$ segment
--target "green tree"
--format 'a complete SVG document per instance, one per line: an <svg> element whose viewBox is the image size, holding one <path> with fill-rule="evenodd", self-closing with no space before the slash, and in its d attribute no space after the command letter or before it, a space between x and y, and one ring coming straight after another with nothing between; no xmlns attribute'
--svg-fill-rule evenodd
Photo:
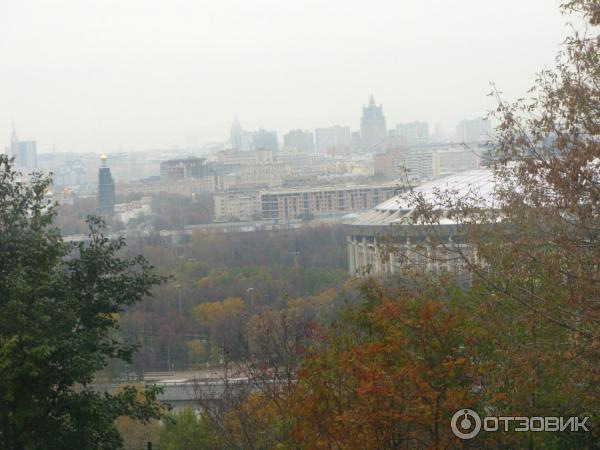
<svg viewBox="0 0 600 450"><path fill-rule="evenodd" d="M22 182L7 155L1 155L0 161L0 449L110 449L120 447L122 440L114 425L115 418L125 415L144 421L160 415L155 389L149 389L140 396L132 386L114 395L96 392L90 388L95 373L105 367L108 360L114 358L130 361L134 348L118 339L116 319L125 306L134 304L150 293L151 287L161 282L162 278L154 274L150 265L140 256L130 259L120 259L119 254L125 244L123 240L110 241L102 235L103 223L99 219L89 218L89 242L74 244L63 243L59 230L53 226L57 206L44 196L51 180L38 174L33 174L30 182Z"/></svg>
<svg viewBox="0 0 600 450"><path fill-rule="evenodd" d="M212 449L223 448L219 446L211 433L204 417L197 418L195 413L192 408L187 408L178 413L173 413L166 417L164 427L161 431L159 442L159 448L162 450L189 450Z"/></svg>

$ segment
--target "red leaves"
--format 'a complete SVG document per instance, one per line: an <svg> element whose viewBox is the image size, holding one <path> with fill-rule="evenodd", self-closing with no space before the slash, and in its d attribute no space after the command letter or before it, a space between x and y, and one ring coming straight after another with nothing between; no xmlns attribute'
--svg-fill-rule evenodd
<svg viewBox="0 0 600 450"><path fill-rule="evenodd" d="M448 420L453 411L476 400L472 380L477 379L477 369L471 361L463 343L464 320L458 320L447 304L424 297L408 299L388 299L379 289L370 289L381 300L366 314L368 334L349 329L346 333L331 340L327 351L310 354L299 374L298 383L290 401L292 413L295 419L295 435L302 437L303 444L310 448L406 448L416 441L427 442L426 446L438 447L447 445L455 439L449 434Z"/></svg>

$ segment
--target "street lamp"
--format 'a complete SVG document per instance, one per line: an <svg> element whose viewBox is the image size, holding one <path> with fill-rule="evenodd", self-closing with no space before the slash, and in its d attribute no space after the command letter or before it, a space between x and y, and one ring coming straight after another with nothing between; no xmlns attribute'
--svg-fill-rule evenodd
<svg viewBox="0 0 600 450"><path fill-rule="evenodd" d="M181 283L177 282L175 286L175 287L178 291L178 296L179 312L180 316L182 313L182 290L181 292L182 287Z"/></svg>
<svg viewBox="0 0 600 450"><path fill-rule="evenodd" d="M248 287L246 291L248 294L249 300L248 304L251 309L253 306L253 294L255 290L255 288L253 287Z"/></svg>

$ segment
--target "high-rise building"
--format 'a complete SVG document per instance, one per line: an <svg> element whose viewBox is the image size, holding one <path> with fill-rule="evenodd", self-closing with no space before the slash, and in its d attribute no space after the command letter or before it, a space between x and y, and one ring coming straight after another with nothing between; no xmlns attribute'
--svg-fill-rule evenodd
<svg viewBox="0 0 600 450"><path fill-rule="evenodd" d="M278 144L277 133L274 131L265 130L261 128L259 130L253 133L253 146L254 150L265 150L278 151Z"/></svg>
<svg viewBox="0 0 600 450"><path fill-rule="evenodd" d="M313 134L309 132L298 129L296 130L290 130L284 137L284 144L286 147L296 149L302 151L308 152L312 152L314 148Z"/></svg>
<svg viewBox="0 0 600 450"><path fill-rule="evenodd" d="M35 141L20 141L17 135L14 123L13 124L11 139L11 147L10 145L11 154L15 159L15 164L21 168L32 169L37 169L37 146Z"/></svg>
<svg viewBox="0 0 600 450"><path fill-rule="evenodd" d="M107 156L103 154L101 157L102 164L98 171L98 178L97 207L99 214L114 215L114 208L116 201L114 181L109 168L106 164Z"/></svg>
<svg viewBox="0 0 600 450"><path fill-rule="evenodd" d="M482 117L469 120L464 120L458 123L456 130L457 140L458 142L473 143L492 140L492 131L490 121Z"/></svg>
<svg viewBox="0 0 600 450"><path fill-rule="evenodd" d="M362 149L365 151L375 151L377 150L384 149L387 131L386 122L381 105L377 106L372 95L371 94L369 105L363 108L363 115L361 119L361 131Z"/></svg>
<svg viewBox="0 0 600 450"><path fill-rule="evenodd" d="M398 124L397 129L398 135L404 137L406 140L406 145L412 146L422 144L427 144L429 141L429 126L427 122L415 121L410 123Z"/></svg>
<svg viewBox="0 0 600 450"><path fill-rule="evenodd" d="M241 125L236 116L233 123L231 127L230 136L230 144L232 149L240 151L242 150L243 129L242 129Z"/></svg>
<svg viewBox="0 0 600 450"><path fill-rule="evenodd" d="M232 149L236 151L248 151L254 149L254 134L243 129L236 115L232 124L230 131L230 138L229 142Z"/></svg>
<svg viewBox="0 0 600 450"><path fill-rule="evenodd" d="M352 141L350 129L349 127L344 127L336 125L336 126L325 128L317 128L315 131L315 138L317 151L322 153L326 152L329 147L346 146L351 145Z"/></svg>

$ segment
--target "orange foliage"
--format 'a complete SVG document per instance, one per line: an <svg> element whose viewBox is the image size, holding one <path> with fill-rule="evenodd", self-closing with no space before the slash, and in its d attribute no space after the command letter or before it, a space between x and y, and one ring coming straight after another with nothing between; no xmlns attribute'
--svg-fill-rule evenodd
<svg viewBox="0 0 600 450"><path fill-rule="evenodd" d="M392 448L441 448L457 442L449 428L450 418L457 409L475 405L478 399L477 389L480 371L474 362L473 336L478 336L466 324L466 317L446 303L423 298L394 301L382 297L380 304L366 314L366 328L333 338L328 350L316 352L309 357L299 375L296 389L288 400L295 423L293 428L295 439L309 448L371 449Z"/></svg>

